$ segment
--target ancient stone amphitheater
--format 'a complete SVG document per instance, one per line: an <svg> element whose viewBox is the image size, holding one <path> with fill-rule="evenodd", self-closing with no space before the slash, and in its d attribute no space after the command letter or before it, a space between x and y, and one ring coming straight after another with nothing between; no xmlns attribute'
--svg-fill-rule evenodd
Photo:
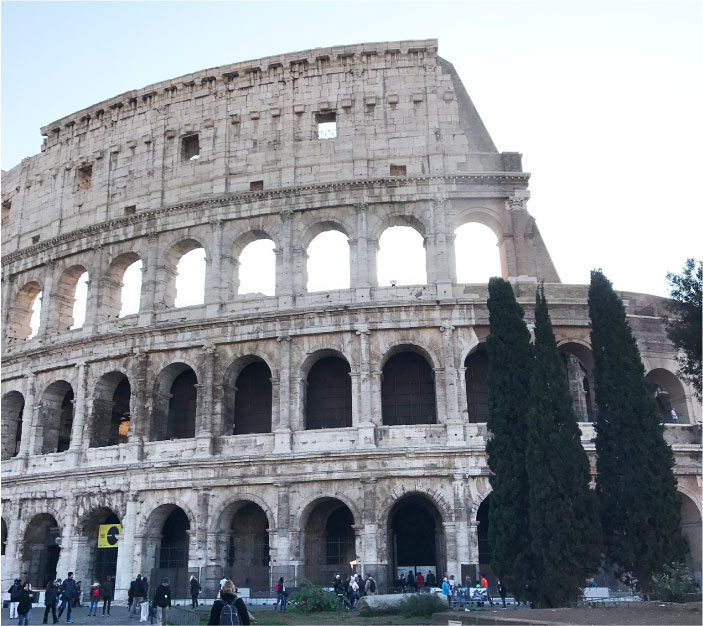
<svg viewBox="0 0 703 626"><path fill-rule="evenodd" d="M427 39L318 49L214 68L119 95L44 126L42 151L2 175L3 378L2 383L2 586L19 574L38 587L72 569L83 582L116 573L118 598L138 572L155 578L169 572L183 596L187 574L194 572L209 589L225 574L254 593L269 590L272 579L327 581L351 568L373 573L383 589L400 569L473 576L491 557L487 538L486 385L487 285L458 283L454 232L465 223L478 222L494 232L502 275L512 281L530 322L536 282L543 280L586 448L593 455L595 407L585 285L562 284L527 206L529 177L517 152L498 152L452 65L437 55L437 41ZM700 572L701 486L700 408L676 376L675 355L663 329L664 299L646 295L622 293L650 381L667 422L673 406L678 418L665 432L675 452L685 531L692 541L691 565ZM397 225L415 229L424 242L426 284L378 284L376 259L380 235ZM350 271L343 289L315 292L307 290L307 251L315 237L338 230L348 246ZM240 278L246 246L264 239L275 262L275 294L242 293ZM194 249L204 251L205 284L200 305L177 306L179 260ZM125 311L125 273L136 268L138 307ZM75 313L76 288L89 276L84 320Z"/></svg>

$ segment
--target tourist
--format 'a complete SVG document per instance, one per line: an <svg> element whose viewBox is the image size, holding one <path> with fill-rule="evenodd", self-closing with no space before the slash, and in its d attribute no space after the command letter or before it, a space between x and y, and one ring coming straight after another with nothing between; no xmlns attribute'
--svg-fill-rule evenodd
<svg viewBox="0 0 703 626"><path fill-rule="evenodd" d="M56 610L57 601L59 594L59 589L54 581L49 581L46 588L44 597L45 609L43 620L43 624L47 624L49 612L52 612L53 623L56 624L58 620Z"/></svg>
<svg viewBox="0 0 703 626"><path fill-rule="evenodd" d="M283 577L280 577L275 589L277 595L277 599L276 606L280 606L280 611L286 611L287 601L288 592L287 592Z"/></svg>
<svg viewBox="0 0 703 626"><path fill-rule="evenodd" d="M416 586L418 591L421 591L424 586L425 580L422 574L422 572L418 572L417 576L416 577Z"/></svg>
<svg viewBox="0 0 703 626"><path fill-rule="evenodd" d="M18 595L18 606L17 604L18 622L19 625L28 625L32 606L32 594L31 585L26 581Z"/></svg>
<svg viewBox="0 0 703 626"><path fill-rule="evenodd" d="M90 603L88 616L96 616L99 602L101 595L100 582L94 582L90 589L89 595Z"/></svg>
<svg viewBox="0 0 703 626"><path fill-rule="evenodd" d="M199 582L195 576L191 574L190 581L190 593L192 601L192 608L198 607L198 597L200 593L201 589Z"/></svg>
<svg viewBox="0 0 703 626"><path fill-rule="evenodd" d="M153 599L153 605L156 615L157 623L161 623L163 626L167 625L168 609L171 605L171 598L170 581L169 577L165 577L163 581L155 591Z"/></svg>
<svg viewBox="0 0 703 626"><path fill-rule="evenodd" d="M73 593L73 607L82 607L82 590L81 586L83 581L76 581L76 587Z"/></svg>
<svg viewBox="0 0 703 626"><path fill-rule="evenodd" d="M359 586L356 580L356 576L353 576L350 581L348 589L348 597L350 608L354 608L359 599Z"/></svg>
<svg viewBox="0 0 703 626"><path fill-rule="evenodd" d="M67 612L67 618L66 623L73 623L71 619L73 600L77 589L77 585L74 579L74 572L68 572L68 577L61 584L60 590L61 602L57 615L59 621L65 608Z"/></svg>
<svg viewBox="0 0 703 626"><path fill-rule="evenodd" d="M22 585L20 579L16 578L11 586L8 591L10 598L10 618L15 620L18 616L17 612L17 608L19 601L19 595L22 590Z"/></svg>
<svg viewBox="0 0 703 626"><path fill-rule="evenodd" d="M506 596L506 591L505 587L500 579L498 579L498 589L500 597L501 597L503 608L506 608L506 604L505 600Z"/></svg>
<svg viewBox="0 0 703 626"><path fill-rule="evenodd" d="M225 624L228 626L239 623L245 625L249 625L251 621L251 617L245 604L241 597L238 597L234 583L226 578L220 592L220 598L215 601L211 610L210 617L207 625L214 626ZM237 611L239 621L234 621L233 610Z"/></svg>
<svg viewBox="0 0 703 626"><path fill-rule="evenodd" d="M442 593L446 598L449 607L451 607L451 589L447 577L444 577L441 589Z"/></svg>
<svg viewBox="0 0 703 626"><path fill-rule="evenodd" d="M456 583L454 575L450 575L448 579L448 582L450 586L450 590L452 591L453 594Z"/></svg>
<svg viewBox="0 0 703 626"><path fill-rule="evenodd" d="M131 602L129 612L129 619L131 619L133 614L140 610L142 602L144 598L144 588L142 584L142 579L141 574L138 574L135 580L131 582L128 594L131 598Z"/></svg>
<svg viewBox="0 0 703 626"><path fill-rule="evenodd" d="M415 580L414 575L412 570L409 570L408 573L407 578L406 576L407 586L408 586L410 591L414 591L415 589Z"/></svg>
<svg viewBox="0 0 703 626"><path fill-rule="evenodd" d="M434 587L436 584L436 578L434 573L431 570L427 572L426 582L429 587Z"/></svg>
<svg viewBox="0 0 703 626"><path fill-rule="evenodd" d="M114 590L115 582L112 576L108 575L102 587L102 595L103 601L102 614L110 617L111 603L114 598Z"/></svg>
<svg viewBox="0 0 703 626"><path fill-rule="evenodd" d="M377 587L375 580L371 574L367 573L366 576L366 581L364 587L365 595L370 596L376 595Z"/></svg>

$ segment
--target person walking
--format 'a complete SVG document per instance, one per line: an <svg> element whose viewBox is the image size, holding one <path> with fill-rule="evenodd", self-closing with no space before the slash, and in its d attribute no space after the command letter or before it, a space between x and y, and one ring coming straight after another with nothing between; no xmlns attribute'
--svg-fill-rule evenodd
<svg viewBox="0 0 703 626"><path fill-rule="evenodd" d="M153 599L153 606L157 613L156 618L158 623L160 623L164 626L167 624L168 610L171 605L171 598L170 581L169 577L165 577L163 581L155 591Z"/></svg>
<svg viewBox="0 0 703 626"><path fill-rule="evenodd" d="M73 601L77 590L77 586L75 581L73 572L68 572L68 576L61 584L60 590L61 604L58 610L57 616L59 621L63 613L64 609L66 609L67 615L66 623L73 623L71 618Z"/></svg>
<svg viewBox="0 0 703 626"><path fill-rule="evenodd" d="M199 582L195 576L191 574L190 581L190 593L192 601L192 609L198 607L198 597L200 593L201 589Z"/></svg>
<svg viewBox="0 0 703 626"><path fill-rule="evenodd" d="M112 576L108 575L101 589L102 593L103 603L102 612L103 616L106 615L110 617L111 603L114 598L114 590L115 582Z"/></svg>
<svg viewBox="0 0 703 626"><path fill-rule="evenodd" d="M446 597L449 608L452 606L451 599L451 589L447 577L444 577L441 589L442 594Z"/></svg>
<svg viewBox="0 0 703 626"><path fill-rule="evenodd" d="M359 586L355 576L351 578L348 591L348 596L350 608L355 608L357 603L359 599Z"/></svg>
<svg viewBox="0 0 703 626"><path fill-rule="evenodd" d="M416 581L417 591L421 591L424 586L425 581L422 572L418 572L418 573L416 577Z"/></svg>
<svg viewBox="0 0 703 626"><path fill-rule="evenodd" d="M11 586L8 590L10 597L10 618L15 619L18 617L17 608L19 601L19 595L22 590L22 585L20 579L16 578Z"/></svg>
<svg viewBox="0 0 703 626"><path fill-rule="evenodd" d="M250 625L250 617L249 612L242 598L237 595L236 591L236 587L231 580L227 580L223 585L221 591L221 599L214 604L213 606L208 624L213 625L223 625L230 626L235 624Z"/></svg>
<svg viewBox="0 0 703 626"><path fill-rule="evenodd" d="M58 620L56 610L57 601L59 593L59 589L53 580L48 582L46 589L44 599L45 609L43 619L43 624L47 624L49 612L52 612L53 624L56 624Z"/></svg>
<svg viewBox="0 0 703 626"><path fill-rule="evenodd" d="M365 595L370 596L376 595L377 587L376 582L372 575L367 573L366 576L366 581L364 587Z"/></svg>
<svg viewBox="0 0 703 626"><path fill-rule="evenodd" d="M31 585L26 581L18 595L18 603L17 607L18 619L18 625L28 625L32 606L32 600Z"/></svg>
<svg viewBox="0 0 703 626"><path fill-rule="evenodd" d="M138 574L135 580L130 583L129 594L132 599L129 612L129 619L131 619L133 614L137 613L141 608L141 603L144 598L141 574Z"/></svg>
<svg viewBox="0 0 703 626"><path fill-rule="evenodd" d="M88 616L97 616L97 610L101 594L100 584L98 582L94 582L89 591L90 603Z"/></svg>
<svg viewBox="0 0 703 626"><path fill-rule="evenodd" d="M277 600L277 605L280 604L280 611L286 611L288 594L283 577L280 577L278 582L276 586Z"/></svg>
<svg viewBox="0 0 703 626"><path fill-rule="evenodd" d="M499 578L498 581L498 589L500 597L501 597L503 608L506 608L506 589L501 580Z"/></svg>

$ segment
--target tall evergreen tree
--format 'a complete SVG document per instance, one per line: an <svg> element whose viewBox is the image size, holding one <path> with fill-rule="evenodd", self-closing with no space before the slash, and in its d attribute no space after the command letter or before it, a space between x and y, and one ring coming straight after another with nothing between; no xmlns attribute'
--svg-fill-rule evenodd
<svg viewBox="0 0 703 626"><path fill-rule="evenodd" d="M600 270L592 271L588 300L591 323L591 341L595 364L594 372L596 398L599 414L596 424L597 488L606 554L610 562L634 573L645 588L649 585L651 574L667 563L683 560L687 547L680 531L681 501L676 491L676 480L673 473L673 454L664 437L658 409L647 382L637 346L626 318L622 301L614 292L611 284Z"/></svg>
<svg viewBox="0 0 703 626"><path fill-rule="evenodd" d="M532 350L529 333L523 320L523 311L516 300L510 284L501 278L491 278L489 282L489 298L490 334L485 344L489 361L487 380L489 391L489 410L487 424L492 436L487 444L488 464L492 472L488 533L492 548L491 568L512 593L521 600L532 599L533 561L530 545L529 520L529 493L525 459L526 437L527 432L526 421L528 407Z"/></svg>
<svg viewBox="0 0 703 626"><path fill-rule="evenodd" d="M535 560L535 602L542 607L562 606L578 600L586 583L586 576L598 569L600 562L600 530L595 493L589 489L590 465L581 443L580 433L552 328L543 288L539 288L536 296L534 358L531 381L526 460L530 489L530 529Z"/></svg>

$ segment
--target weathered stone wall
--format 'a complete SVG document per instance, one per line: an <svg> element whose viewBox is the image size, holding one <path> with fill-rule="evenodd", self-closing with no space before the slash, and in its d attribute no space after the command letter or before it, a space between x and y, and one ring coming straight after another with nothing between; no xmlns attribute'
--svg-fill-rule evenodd
<svg viewBox="0 0 703 626"><path fill-rule="evenodd" d="M453 232L465 222L481 222L497 235L504 277L510 278L531 322L536 281L544 279L559 344L589 348L586 286L561 284L528 207L528 174L522 173L517 153L498 153L453 68L437 56L435 40L322 49L217 68L124 94L46 126L44 151L3 175L3 297L3 440L12 439L21 394L23 401L19 454L3 451L3 522L7 528L3 585L27 566L26 534L37 515L52 514L60 533L59 575L72 568L84 579L90 576L94 549L88 544L99 511L113 511L125 528L118 555L118 594L124 595L130 578L155 566L160 526L175 505L189 517L189 567L222 567L231 515L242 502L254 502L266 514L273 576L295 577L305 565L306 523L317 503L330 498L345 504L353 516L356 554L361 565L384 583L392 560L390 520L394 506L412 494L421 494L441 519L443 567L459 576L461 565L478 563L477 511L490 490L485 455L486 426L472 421L467 408L466 359L488 335L487 286L457 284ZM408 426L384 426L381 402L382 370L390 356L405 349L421 354L433 371L437 423ZM333 353L350 364L352 427L305 430L305 380L315 360ZM385 227L411 224L423 235L427 259L427 285L379 287L376 278L376 244ZM198 380L195 438L154 441L154 424L164 406L158 376L176 362L192 367ZM231 434L234 375L255 356L272 371L272 432L242 435ZM350 240L350 289L308 294L304 278L307 246L316 234L331 227L343 231ZM623 294L647 369L676 373L675 355L662 329L663 300L640 294ZM667 426L682 489L700 506L700 407L682 387L688 424ZM90 448L93 433L102 429L100 382L113 373L127 376L131 389L131 423L128 443ZM264 235L276 244L276 296L239 295L238 258L245 244ZM194 243L207 250L205 304L180 309L173 306L175 258ZM74 391L70 448L64 452L40 454L55 412L44 391L61 380ZM138 259L143 261L140 313L118 318L118 291L126 264ZM78 267L90 273L87 317L80 330L65 327L72 296L67 288ZM29 302L39 288L43 292L41 325L38 336L25 340ZM316 113L336 113L338 136L333 141L316 138ZM183 137L199 134L200 159L182 159ZM592 456L593 425L583 423L583 444ZM406 165L406 175L391 175L390 165ZM250 191L250 182L263 180L263 190ZM90 166L90 189L83 187Z"/></svg>

